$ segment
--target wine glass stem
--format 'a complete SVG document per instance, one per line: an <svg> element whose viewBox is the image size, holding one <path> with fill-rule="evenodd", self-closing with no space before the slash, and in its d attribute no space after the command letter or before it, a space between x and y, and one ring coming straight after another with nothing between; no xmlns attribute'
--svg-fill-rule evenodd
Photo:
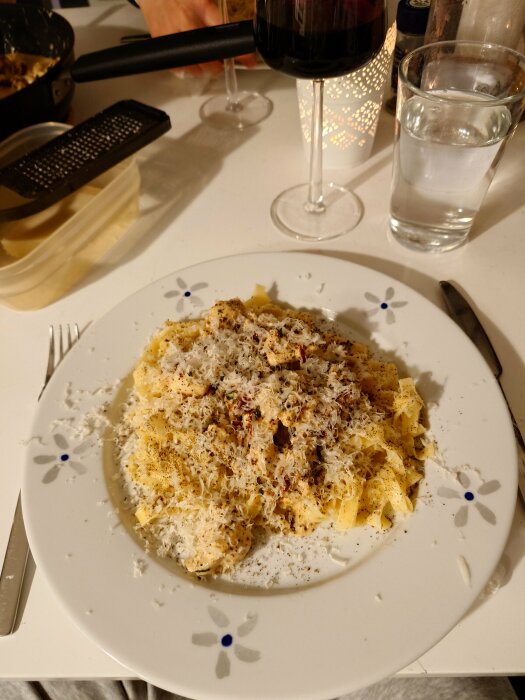
<svg viewBox="0 0 525 700"><path fill-rule="evenodd" d="M311 134L310 157L308 200L305 205L305 209L310 213L323 213L326 207L323 201L322 186L322 170L323 166L322 162L323 128L323 99L324 79L317 79L313 81L313 100Z"/></svg>
<svg viewBox="0 0 525 700"><path fill-rule="evenodd" d="M234 61L234 59L224 59L224 65L225 81L227 100L227 110L235 112L242 110L242 105L239 100L238 87L236 72Z"/></svg>
<svg viewBox="0 0 525 700"><path fill-rule="evenodd" d="M233 58L229 59L225 59L223 63L225 78L225 84L227 103L226 110L233 112L237 112L242 110L242 106L239 100L238 85L234 60ZM219 0L218 4L222 23L228 23L229 19L228 6L227 0Z"/></svg>

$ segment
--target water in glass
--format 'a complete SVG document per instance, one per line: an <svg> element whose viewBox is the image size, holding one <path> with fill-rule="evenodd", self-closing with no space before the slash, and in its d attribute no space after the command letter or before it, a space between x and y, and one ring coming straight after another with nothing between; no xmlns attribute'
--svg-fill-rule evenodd
<svg viewBox="0 0 525 700"><path fill-rule="evenodd" d="M501 105L490 106L491 98L461 91L439 90L434 95L448 98L448 103L440 103L430 98L416 95L407 100L400 111L396 137L401 141L395 151L390 227L399 241L405 240L412 248L448 250L456 247L466 240L476 214L491 182L505 142L509 134L512 120L509 109Z"/></svg>

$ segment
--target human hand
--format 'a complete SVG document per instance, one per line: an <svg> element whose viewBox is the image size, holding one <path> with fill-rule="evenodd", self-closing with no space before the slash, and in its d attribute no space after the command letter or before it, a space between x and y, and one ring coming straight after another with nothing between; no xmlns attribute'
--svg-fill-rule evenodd
<svg viewBox="0 0 525 700"><path fill-rule="evenodd" d="M221 24L221 18L217 3L213 0L139 0L141 9L151 35L153 37L196 29ZM216 61L189 66L183 69L196 76L206 74L215 74L222 71L223 65L221 61ZM249 67L255 65L256 60L254 55L239 57L240 62Z"/></svg>

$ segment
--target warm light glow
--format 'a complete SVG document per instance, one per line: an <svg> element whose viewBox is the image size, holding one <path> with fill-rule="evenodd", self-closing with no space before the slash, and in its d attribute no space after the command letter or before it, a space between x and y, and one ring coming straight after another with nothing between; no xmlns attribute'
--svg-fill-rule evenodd
<svg viewBox="0 0 525 700"><path fill-rule="evenodd" d="M323 153L326 167L342 167L362 162L369 156L374 139L385 86L390 76L392 56L396 37L396 28L394 23L388 31L383 47L377 56L363 67L346 76L325 80L323 123ZM298 84L299 109L304 141L309 145L312 110L312 82L301 80Z"/></svg>

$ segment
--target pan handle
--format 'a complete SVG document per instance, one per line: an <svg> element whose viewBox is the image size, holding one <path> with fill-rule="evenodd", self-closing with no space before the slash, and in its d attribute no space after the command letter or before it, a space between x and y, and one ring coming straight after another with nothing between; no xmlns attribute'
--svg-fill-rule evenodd
<svg viewBox="0 0 525 700"><path fill-rule="evenodd" d="M252 20L226 24L167 35L130 44L122 45L83 55L78 58L70 69L71 76L76 83L106 79L192 65L217 60L221 60L255 52L255 44Z"/></svg>

